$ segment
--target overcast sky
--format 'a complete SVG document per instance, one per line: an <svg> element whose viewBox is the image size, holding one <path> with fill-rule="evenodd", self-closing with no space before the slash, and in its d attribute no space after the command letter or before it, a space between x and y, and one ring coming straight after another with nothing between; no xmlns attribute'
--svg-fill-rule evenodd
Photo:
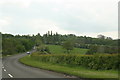
<svg viewBox="0 0 120 80"><path fill-rule="evenodd" d="M0 32L4 33L19 34L38 34L36 33L45 34L48 30L52 30L53 32L57 32L61 34L75 34L79 36L84 36L97 37L97 35L102 34L106 36L111 37L115 39L118 38L118 1L120 0L0 0Z"/></svg>

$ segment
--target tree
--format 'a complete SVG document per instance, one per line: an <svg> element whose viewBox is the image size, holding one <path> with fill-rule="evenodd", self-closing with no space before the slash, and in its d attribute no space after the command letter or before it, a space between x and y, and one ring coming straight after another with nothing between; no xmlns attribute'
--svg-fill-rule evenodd
<svg viewBox="0 0 120 80"><path fill-rule="evenodd" d="M25 47L23 45L19 44L16 46L16 50L18 53L23 52L25 51Z"/></svg>
<svg viewBox="0 0 120 80"><path fill-rule="evenodd" d="M41 45L42 43L42 38L39 32L34 38L35 44L37 46Z"/></svg>
<svg viewBox="0 0 120 80"><path fill-rule="evenodd" d="M97 37L101 39L105 39L105 36L103 35L98 35Z"/></svg>
<svg viewBox="0 0 120 80"><path fill-rule="evenodd" d="M16 44L15 40L11 39L2 39L2 52L4 55L8 55L15 54L16 47L14 46L16 45L15 42Z"/></svg>
<svg viewBox="0 0 120 80"><path fill-rule="evenodd" d="M88 55L92 55L97 52L98 46L94 45L92 45L91 47L90 45L90 49L85 53Z"/></svg>
<svg viewBox="0 0 120 80"><path fill-rule="evenodd" d="M40 44L37 48L37 51L41 53L39 54L50 54L49 48L43 44L41 46Z"/></svg>
<svg viewBox="0 0 120 80"><path fill-rule="evenodd" d="M72 49L73 51L74 45L72 41L67 41L63 43L63 48L67 50L67 54L68 52L69 54Z"/></svg>

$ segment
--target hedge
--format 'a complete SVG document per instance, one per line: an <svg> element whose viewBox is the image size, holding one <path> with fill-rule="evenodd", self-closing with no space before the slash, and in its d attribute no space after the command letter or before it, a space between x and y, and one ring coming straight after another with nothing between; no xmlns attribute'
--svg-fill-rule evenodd
<svg viewBox="0 0 120 80"><path fill-rule="evenodd" d="M37 53L33 53L31 56L31 58L38 61L47 62L55 64L66 64L74 66L81 66L92 69L99 70L104 70L117 69L119 68L120 60L118 60L119 58L118 59L118 54L108 55L109 54L105 55L74 55L70 54L62 55L54 55L50 54L46 55L38 55Z"/></svg>

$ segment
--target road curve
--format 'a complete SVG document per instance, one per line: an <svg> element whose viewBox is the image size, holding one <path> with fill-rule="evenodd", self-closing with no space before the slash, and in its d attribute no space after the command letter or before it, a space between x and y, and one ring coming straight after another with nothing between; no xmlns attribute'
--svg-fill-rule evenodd
<svg viewBox="0 0 120 80"><path fill-rule="evenodd" d="M20 54L16 55L3 58L2 63L3 61L2 72L2 78L65 78L67 77L63 75L65 74L62 74L50 71L40 69L31 67L21 64L18 60L22 57L28 54L23 53L25 54Z"/></svg>

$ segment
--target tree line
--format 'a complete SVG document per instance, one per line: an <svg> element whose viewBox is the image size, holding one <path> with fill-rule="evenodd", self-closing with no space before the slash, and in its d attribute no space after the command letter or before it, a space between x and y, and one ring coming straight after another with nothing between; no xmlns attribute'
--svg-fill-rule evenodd
<svg viewBox="0 0 120 80"><path fill-rule="evenodd" d="M65 48L66 48L68 52L74 48L74 47L81 48L89 49L87 53L85 54L101 53L117 53L118 51L118 41L120 40L114 40L110 38L95 38L83 36L77 36L73 34L62 35L57 33L58 32L54 33L52 31L48 31L46 34L42 35L41 36L39 32L37 35L31 35L33 36L27 35L19 35L5 34L0 33L1 34L2 34L2 53L5 55L10 54L14 54L24 52L30 50L35 46L39 46L44 44L51 45L61 45ZM48 50L47 48L44 50ZM44 49L45 48L41 47L42 48ZM39 50L43 51L41 49Z"/></svg>
<svg viewBox="0 0 120 80"><path fill-rule="evenodd" d="M29 36L18 36L20 35L15 36L10 34L2 34L2 54L5 55L10 55L19 53L24 52L30 50L31 50L34 45L34 42L33 42L31 37Z"/></svg>
<svg viewBox="0 0 120 80"><path fill-rule="evenodd" d="M63 35L57 33L57 31L54 35L52 31L50 32L49 30L47 33L42 36L41 36L43 40L42 40L45 44L49 44L60 45L65 41L70 40L75 43L75 45L76 47L87 48L87 44L89 46L91 44L102 45L117 46L118 42L118 40L112 40L112 38L105 38L107 39L101 38L95 38L83 36L77 36L73 34Z"/></svg>

